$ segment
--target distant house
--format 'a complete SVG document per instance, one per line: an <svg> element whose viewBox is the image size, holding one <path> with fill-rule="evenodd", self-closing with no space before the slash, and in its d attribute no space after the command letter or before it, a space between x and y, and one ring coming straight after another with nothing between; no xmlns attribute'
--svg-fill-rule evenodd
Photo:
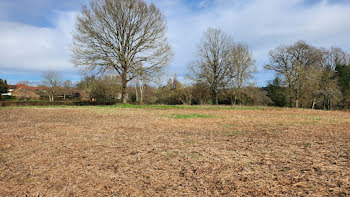
<svg viewBox="0 0 350 197"><path fill-rule="evenodd" d="M60 87L57 90L56 94L56 98L59 98L60 100L73 99L89 100L89 96L85 91L72 88L66 89L64 89Z"/></svg>
<svg viewBox="0 0 350 197"><path fill-rule="evenodd" d="M20 84L16 85L9 85L9 92L1 95L13 96L20 100L33 100L44 99L42 100L48 99L49 95L50 88L42 86L36 87L30 86L23 84ZM62 87L57 87L55 95L55 100L83 100L87 101L92 100L97 100L93 98L90 98L90 96L86 91L78 89L73 88L65 89ZM117 97L121 98L121 94Z"/></svg>
<svg viewBox="0 0 350 197"><path fill-rule="evenodd" d="M37 93L35 89L28 88L24 87L20 87L16 89L11 93L11 96L15 96L18 99L23 99L27 100L32 99L40 99L40 95L38 94Z"/></svg>
<svg viewBox="0 0 350 197"><path fill-rule="evenodd" d="M25 99L27 100L32 99L40 99L43 89L42 87L34 87L23 84L18 84L16 85L9 85L9 92L5 95L17 97L15 98L18 99Z"/></svg>
<svg viewBox="0 0 350 197"><path fill-rule="evenodd" d="M6 93L0 94L3 96L12 96L12 92L16 89L16 85L8 85L8 93Z"/></svg>

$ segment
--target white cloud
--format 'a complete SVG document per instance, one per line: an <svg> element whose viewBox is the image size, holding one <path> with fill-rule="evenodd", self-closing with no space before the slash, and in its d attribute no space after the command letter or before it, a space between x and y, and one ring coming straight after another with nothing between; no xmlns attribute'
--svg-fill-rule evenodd
<svg viewBox="0 0 350 197"><path fill-rule="evenodd" d="M57 12L57 17L54 23L54 28L45 28L22 24L20 23L0 21L0 69L5 70L30 71L44 71L50 69L54 69L60 71L73 71L77 69L70 63L70 56L69 47L71 40L71 32L73 28L75 12Z"/></svg>
<svg viewBox="0 0 350 197"><path fill-rule="evenodd" d="M204 8L208 6L209 4L209 0L203 0L199 2L198 7L200 8Z"/></svg>

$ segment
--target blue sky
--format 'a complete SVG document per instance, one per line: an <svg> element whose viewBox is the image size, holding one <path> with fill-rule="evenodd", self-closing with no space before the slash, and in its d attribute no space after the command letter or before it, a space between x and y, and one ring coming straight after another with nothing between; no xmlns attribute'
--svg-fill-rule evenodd
<svg viewBox="0 0 350 197"><path fill-rule="evenodd" d="M291 44L299 40L304 40L313 45L327 48L333 46L342 47L345 51L350 52L350 0L290 0L286 1L274 0L146 0L150 2L154 2L163 12L166 16L168 21L168 39L174 50L175 56L168 69L169 76L176 72L181 79L186 72L186 67L195 57L196 44L200 41L202 32L209 27L221 28L232 36L234 40L248 44L256 60L257 72L254 82L259 86L265 85L267 81L273 79L273 73L265 71L263 67L268 61L268 52L282 44ZM63 73L64 78L75 81L80 79L78 68L74 67L70 62L70 55L69 47L71 43L71 33L74 28L75 17L83 4L87 4L89 0L0 0L0 78L7 79L11 84L20 81L31 81L36 84L40 83L42 72L49 70L57 70Z"/></svg>

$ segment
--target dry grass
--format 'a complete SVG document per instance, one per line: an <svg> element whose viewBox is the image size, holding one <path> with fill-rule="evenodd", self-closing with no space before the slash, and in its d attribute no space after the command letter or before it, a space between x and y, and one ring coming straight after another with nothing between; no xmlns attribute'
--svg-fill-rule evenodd
<svg viewBox="0 0 350 197"><path fill-rule="evenodd" d="M350 114L345 112L333 112L289 109L225 109L205 108L163 109L80 107L52 108L42 107L40 108L4 108L0 110L0 196L128 196L177 196L181 195L216 196L220 195L259 196L263 195L298 196L318 195L333 196L350 196Z"/></svg>

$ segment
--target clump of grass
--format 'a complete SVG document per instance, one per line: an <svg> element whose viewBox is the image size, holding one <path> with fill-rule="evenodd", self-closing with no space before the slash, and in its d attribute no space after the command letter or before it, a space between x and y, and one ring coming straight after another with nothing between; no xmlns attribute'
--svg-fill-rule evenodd
<svg viewBox="0 0 350 197"><path fill-rule="evenodd" d="M219 108L226 109L231 109L246 110L262 110L267 109L266 107L254 106L230 106L226 107L224 106ZM273 109L278 109L276 108L275 108ZM272 107L271 108L272 110Z"/></svg>
<svg viewBox="0 0 350 197"><path fill-rule="evenodd" d="M308 116L308 119L316 121L318 121L322 120L322 118L318 116Z"/></svg>
<svg viewBox="0 0 350 197"><path fill-rule="evenodd" d="M190 159L197 160L203 157L203 155L197 152L189 152L191 153L186 153L185 156L185 158Z"/></svg>
<svg viewBox="0 0 350 197"><path fill-rule="evenodd" d="M230 130L229 135L243 135L246 133L239 131L231 131Z"/></svg>
<svg viewBox="0 0 350 197"><path fill-rule="evenodd" d="M237 126L233 124L222 124L224 127L232 129L236 128Z"/></svg>
<svg viewBox="0 0 350 197"><path fill-rule="evenodd" d="M167 156L170 157L175 157L177 154L177 152L171 151L165 151L163 152L162 153L162 154Z"/></svg>
<svg viewBox="0 0 350 197"><path fill-rule="evenodd" d="M304 149L310 148L311 147L311 143L307 142L305 143L304 144Z"/></svg>
<svg viewBox="0 0 350 197"><path fill-rule="evenodd" d="M195 114L170 114L172 115L168 116L168 118L181 119L199 118L215 118L215 116L211 115Z"/></svg>

